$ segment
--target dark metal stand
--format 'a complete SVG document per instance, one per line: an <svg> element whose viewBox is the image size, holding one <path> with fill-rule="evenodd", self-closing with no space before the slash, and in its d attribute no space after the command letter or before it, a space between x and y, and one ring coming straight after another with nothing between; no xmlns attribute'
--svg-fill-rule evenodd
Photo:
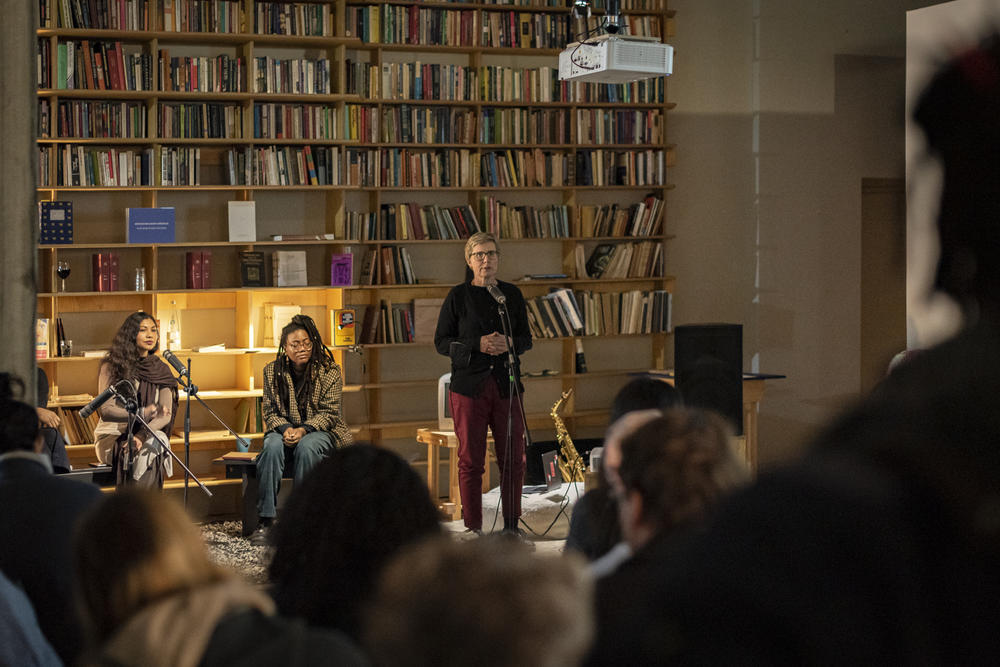
<svg viewBox="0 0 1000 667"><path fill-rule="evenodd" d="M505 303L498 303L498 312L505 337L508 342L507 349L508 380L509 382L507 423L505 448L506 471L501 470L502 477L506 472L510 497L503 501L511 512L513 511L514 491L513 485L512 434L513 402L516 398L519 404L525 440L525 452L530 442L530 434L527 426L522 394L518 389L519 360L516 352L509 314ZM495 439L495 446L499 446Z"/></svg>

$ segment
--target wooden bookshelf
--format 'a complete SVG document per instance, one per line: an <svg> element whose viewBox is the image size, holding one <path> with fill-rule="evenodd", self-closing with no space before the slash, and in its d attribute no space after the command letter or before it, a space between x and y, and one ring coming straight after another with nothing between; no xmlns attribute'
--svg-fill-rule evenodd
<svg viewBox="0 0 1000 667"><path fill-rule="evenodd" d="M263 367L276 352L259 337L265 303L293 303L316 320L326 340L332 342L331 311L354 306L358 338L365 310L386 303L411 308L414 299L440 299L463 277L462 237L417 238L397 225L390 237L388 211L439 206L473 212L479 226L499 233L503 255L500 278L517 283L527 298L541 298L552 287L599 293L674 292L675 278L668 273L670 228L661 207L656 228L644 234L592 234L584 230L584 212L614 205L626 210L652 198L664 205L677 148L667 140L668 97L664 78L621 87L558 83L554 35L573 32L570 10L561 3L369 2L346 0L298 3L329 18L322 35L267 34L255 28L257 0L202 3L221 17L236 11L229 33L167 29L163 0L124 3L148 9L138 24L120 19L63 22L59 8L80 5L79 0L43 0L39 44L39 201L73 201L74 244L39 246L39 314L62 319L75 351L104 349L127 314L141 308L160 320L163 341L170 312L181 313L181 359L190 358L201 395L225 419L237 420L243 401L257 401ZM529 426L550 432L549 408L563 389L577 389L562 414L570 429L600 431L612 393L628 378L628 368L664 368L669 362L669 329L639 334L541 338L522 362L526 371L555 370L556 375L528 378ZM344 416L358 435L413 455L415 428L436 423L436 381L449 365L423 338L422 342L377 342L335 351L345 371ZM239 251L305 250L309 266L306 287L241 287ZM579 275L576 253L643 242L660 247L660 258L651 271L613 279ZM125 207L175 207L176 243L125 244ZM44 359L56 406L63 395L96 394L98 357ZM363 255L389 247L407 249L417 284L364 284L361 274ZM197 472L212 473L210 458L233 448L233 438L192 405ZM625 0L622 12L643 30L666 38L674 33L674 14L663 0ZM309 83L322 92L275 91L258 86L258 71L281 61L297 71L324 72ZM226 201L256 201L257 241L228 242ZM130 150L133 181L74 176L73 155L99 165ZM119 292L95 292L90 279L91 254L110 251L121 255ZM212 251L212 287L186 289L183 259L188 250ZM559 233L513 232L519 222L490 213L495 205L528 218L538 213L565 221ZM453 25L466 41L421 35L419 44L402 43L400 17L419 16L406 26ZM222 114L227 123L170 126L183 136L163 136L160 116L178 113L178 104L197 114ZM238 157L266 154L286 177L239 178ZM329 287L330 254L353 253L354 285ZM193 182L164 180L159 171L170 153L191 161ZM84 44L115 62L102 87L80 55ZM176 90L166 82L185 79L194 62L216 68L217 78L200 73L194 90ZM305 149L330 155L326 179L310 178ZM430 185L426 168L435 159L457 171L446 185ZM131 114L130 136L93 115ZM336 240L272 241L271 234L329 234ZM574 372L577 339L583 340L591 373ZM384 170L405 159L416 172L413 182ZM55 272L58 261L69 261L72 270L64 293ZM130 292L133 269L146 268L146 290ZM525 273L565 274L566 278L520 281ZM59 56L74 57L72 89ZM454 118L472 125L461 137L452 134ZM225 342L222 352L193 352L191 348ZM351 160L374 160L369 179ZM360 37L373 23L396 30ZM306 116L323 118L323 129L300 124ZM88 457L83 445L73 445L75 464ZM512 19L520 31L515 36L502 30ZM361 234L360 218L378 232ZM259 447L260 434L250 428L248 436ZM506 168L510 182L491 171ZM273 114L283 113L280 131Z"/></svg>

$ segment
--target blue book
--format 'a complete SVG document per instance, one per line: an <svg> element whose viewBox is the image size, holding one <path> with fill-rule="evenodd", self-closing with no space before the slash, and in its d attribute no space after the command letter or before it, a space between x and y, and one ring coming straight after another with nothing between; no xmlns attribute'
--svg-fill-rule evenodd
<svg viewBox="0 0 1000 667"><path fill-rule="evenodd" d="M159 208L126 208L127 228L127 243L149 243L158 244L175 242L175 209L171 207L163 207Z"/></svg>
<svg viewBox="0 0 1000 667"><path fill-rule="evenodd" d="M73 204L69 201L45 201L39 203L39 212L40 234L39 243L43 245L58 244L73 244Z"/></svg>

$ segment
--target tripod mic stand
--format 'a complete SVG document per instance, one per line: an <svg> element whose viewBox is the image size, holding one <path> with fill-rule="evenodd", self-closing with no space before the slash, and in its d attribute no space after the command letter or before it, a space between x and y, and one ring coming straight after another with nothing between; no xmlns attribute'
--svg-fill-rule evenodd
<svg viewBox="0 0 1000 667"><path fill-rule="evenodd" d="M241 448L245 450L249 449L249 443L237 433L216 413L212 410L198 394L198 387L193 384L190 371L191 361L189 357L186 368L173 353L168 350L163 353L164 357L178 373L177 381L186 394L186 404L184 426L184 436L185 460L189 460L190 448L190 412L191 398L193 397L230 433L235 437ZM187 502L187 497L189 477L194 477L185 465L184 499L185 507Z"/></svg>
<svg viewBox="0 0 1000 667"><path fill-rule="evenodd" d="M201 482L169 447L169 442L165 442L149 425L141 415L137 400L123 396L118 390L116 386L112 385L112 393L124 406L128 414L128 428L126 432L129 438L132 438L133 425L137 422L141 424L146 428L169 455L184 469L186 476L190 476L209 497L213 495L205 485ZM126 459L125 470L131 470L131 461ZM130 446L126 450L126 457L130 456L127 452Z"/></svg>

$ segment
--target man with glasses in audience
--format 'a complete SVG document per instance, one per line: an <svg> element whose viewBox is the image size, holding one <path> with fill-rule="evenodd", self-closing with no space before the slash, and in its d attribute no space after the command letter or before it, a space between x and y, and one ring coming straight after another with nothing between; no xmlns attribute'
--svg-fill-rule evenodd
<svg viewBox="0 0 1000 667"><path fill-rule="evenodd" d="M291 465L294 479L297 483L324 457L336 448L353 443L353 438L342 414L341 400L343 385L342 371L329 349L325 346L313 320L306 315L297 315L283 328L276 359L263 368L264 381L262 415L266 432L261 453L257 459L258 495L257 503L259 519L258 527L249 539L253 544L268 545L268 529L276 515L276 500L284 470Z"/></svg>

